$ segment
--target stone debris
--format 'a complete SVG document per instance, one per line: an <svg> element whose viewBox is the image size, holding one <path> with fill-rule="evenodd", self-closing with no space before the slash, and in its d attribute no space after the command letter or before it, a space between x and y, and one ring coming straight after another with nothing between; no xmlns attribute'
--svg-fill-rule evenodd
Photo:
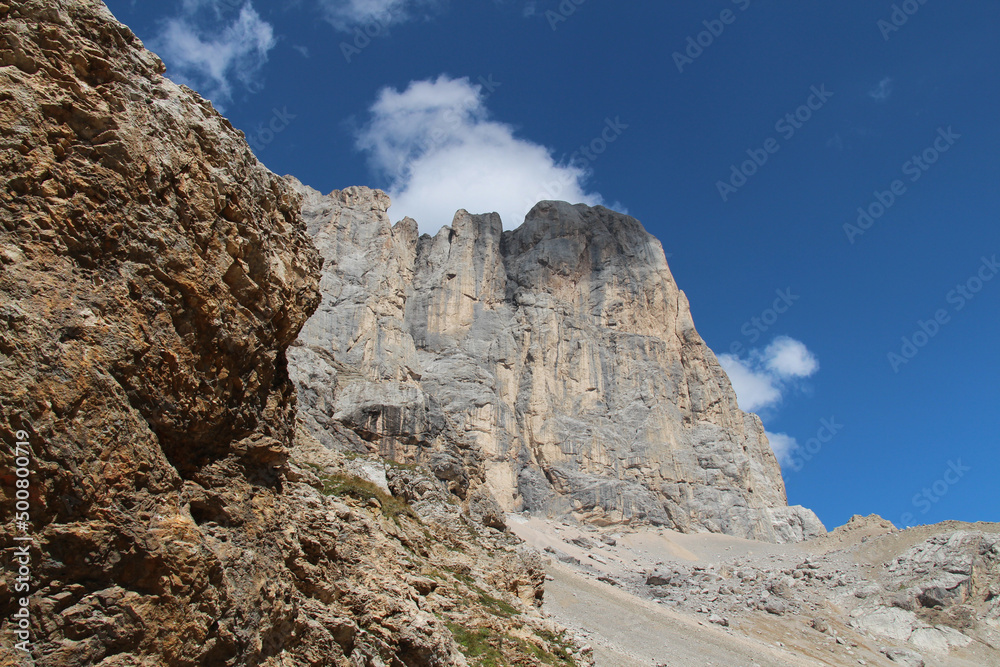
<svg viewBox="0 0 1000 667"><path fill-rule="evenodd" d="M880 651L890 660L905 667L925 667L925 662L922 656L912 651L895 648L881 648Z"/></svg>
<svg viewBox="0 0 1000 667"><path fill-rule="evenodd" d="M1000 527L993 524L948 524L898 531L879 517L854 518L849 527L804 544L771 548L766 554L747 549L735 554L730 546L718 548L719 560L691 561L692 553L662 559L656 551L645 548L644 529L634 528L607 551L609 566L601 571L601 580L616 579L620 589L686 614L706 618L709 625L721 625L712 619L725 618L728 627L742 628L745 623L780 624L794 634L799 633L807 645L822 646L855 664L860 658L872 665L886 659L903 664L918 664L923 655L946 656L978 646L988 657L981 665L1000 660L1000 653L988 647L1000 645ZM870 642L894 642L894 646L872 656ZM640 563L660 563L654 568L635 567ZM638 548L627 545L635 540L644 545Z"/></svg>

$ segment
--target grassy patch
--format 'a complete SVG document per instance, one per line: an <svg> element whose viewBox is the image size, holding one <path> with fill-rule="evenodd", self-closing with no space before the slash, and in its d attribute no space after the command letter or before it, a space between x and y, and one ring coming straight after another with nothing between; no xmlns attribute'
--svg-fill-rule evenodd
<svg viewBox="0 0 1000 667"><path fill-rule="evenodd" d="M495 615L508 618L513 616L521 613L512 605L500 599L492 597L480 589L476 589L479 594L479 602Z"/></svg>
<svg viewBox="0 0 1000 667"><path fill-rule="evenodd" d="M542 663L547 665L576 667L576 664L571 655L561 648L557 648L555 652L550 652L536 645L524 640L517 639L516 642L523 652L533 656Z"/></svg>
<svg viewBox="0 0 1000 667"><path fill-rule="evenodd" d="M548 659L540 655L536 656L541 660L547 664L558 665L568 665L571 667L576 667L576 663L572 656L573 643L567 639L563 633L558 634L544 630L535 630L536 634L545 640L546 642L555 647L551 653L535 647L538 650L543 652Z"/></svg>
<svg viewBox="0 0 1000 667"><path fill-rule="evenodd" d="M463 654L472 659L471 662L482 667L499 667L514 664L526 664L517 654L531 656L543 664L566 667L576 667L576 663L563 645L561 638L556 638L557 649L553 652L547 651L539 646L525 640L498 633L485 628L471 628L455 623L448 622L447 626L452 633ZM552 637L557 637L551 633L544 633Z"/></svg>
<svg viewBox="0 0 1000 667"><path fill-rule="evenodd" d="M463 583L477 595L478 602L492 614L499 617L508 618L518 615L521 613L517 608L505 601L489 595L484 589L477 585L475 580L471 575L453 570L449 568L445 568L459 581ZM465 598L468 600L473 598Z"/></svg>
<svg viewBox="0 0 1000 667"><path fill-rule="evenodd" d="M475 583L475 580L469 573L461 572L449 567L444 567L445 570L452 574L455 578L468 586L479 590Z"/></svg>
<svg viewBox="0 0 1000 667"><path fill-rule="evenodd" d="M484 667L495 667L506 666L510 664L506 659L500 648L502 637L488 629L482 628L470 628L454 623L447 623L447 626L452 633L461 650L467 657L475 659L475 663Z"/></svg>
<svg viewBox="0 0 1000 667"><path fill-rule="evenodd" d="M417 464L398 462L387 458L382 460L386 465L394 469L401 470L416 471L421 470L422 467Z"/></svg>
<svg viewBox="0 0 1000 667"><path fill-rule="evenodd" d="M420 522L419 518L408 503L385 492L375 484L362 478L340 474L332 475L322 474L320 478L323 484L322 494L329 496L351 497L363 501L374 499L378 500L383 514L387 517L398 523L401 516L406 516Z"/></svg>
<svg viewBox="0 0 1000 667"><path fill-rule="evenodd" d="M494 615L507 618L517 615L521 613L517 608L505 601L489 595L484 589L477 584L475 579L472 575L446 567L444 569L448 571L453 577L464 584L478 596L478 602Z"/></svg>

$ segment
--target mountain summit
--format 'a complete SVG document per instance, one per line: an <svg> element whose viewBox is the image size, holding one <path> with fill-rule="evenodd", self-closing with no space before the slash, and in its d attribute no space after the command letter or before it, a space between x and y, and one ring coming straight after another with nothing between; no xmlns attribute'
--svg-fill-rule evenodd
<svg viewBox="0 0 1000 667"><path fill-rule="evenodd" d="M694 327L687 300L673 279L660 243L633 218L604 208L547 201L536 205L519 228L504 232L497 214L473 215L462 210L434 236L419 236L413 219L390 224L386 194L357 186L324 196L290 179L303 198L303 217L324 261L321 305L289 352L291 374L298 385L301 409L315 437L332 445L331 428L348 427L385 457L428 466L458 494L484 486L504 510L573 517L599 525L649 523L686 531L708 531L773 542L800 541L826 532L811 510L788 506L781 473L758 416L741 411L728 378Z"/></svg>

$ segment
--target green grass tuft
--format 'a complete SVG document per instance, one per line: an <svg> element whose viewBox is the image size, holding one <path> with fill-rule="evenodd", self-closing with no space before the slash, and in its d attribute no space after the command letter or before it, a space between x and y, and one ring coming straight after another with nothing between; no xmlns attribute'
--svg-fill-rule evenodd
<svg viewBox="0 0 1000 667"><path fill-rule="evenodd" d="M322 474L320 478L323 484L322 494L329 496L351 497L363 501L377 499L380 504L383 515L399 524L400 517L405 516L409 517L420 523L420 519L408 503L385 492L375 484L362 478L340 474L330 475Z"/></svg>
<svg viewBox="0 0 1000 667"><path fill-rule="evenodd" d="M511 663L504 651L505 645L511 655L530 655L543 664L558 667L576 667L576 664L566 647L565 640L551 633L545 633L547 641L557 644L557 648L551 652L533 643L504 634L500 634L486 628L470 628L450 621L447 625L464 655L472 659L470 663L484 667L496 667L507 666ZM525 664L523 659L515 659L514 664ZM552 637L556 641L550 641L547 637Z"/></svg>
<svg viewBox="0 0 1000 667"><path fill-rule="evenodd" d="M555 647L552 652L542 651L548 659L539 655L538 658L547 664L558 665L567 665L571 667L576 667L575 659L573 659L571 650L573 646L572 642L567 639L563 633L558 634L540 629L534 632L551 645Z"/></svg>
<svg viewBox="0 0 1000 667"><path fill-rule="evenodd" d="M484 606L492 613L497 616L508 618L515 615L522 613L510 604L500 599L491 596L479 589L476 590L479 592L479 602Z"/></svg>
<svg viewBox="0 0 1000 667"><path fill-rule="evenodd" d="M499 667L509 665L503 654L498 646L502 640L501 636L496 634L489 629L481 628L472 629L455 623L447 623L447 626L452 633L461 650L467 657L476 659L475 663L484 667Z"/></svg>

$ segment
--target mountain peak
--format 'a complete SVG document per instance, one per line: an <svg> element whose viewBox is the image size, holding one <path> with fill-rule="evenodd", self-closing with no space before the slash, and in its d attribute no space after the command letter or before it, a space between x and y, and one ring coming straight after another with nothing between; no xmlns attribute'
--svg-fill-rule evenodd
<svg viewBox="0 0 1000 667"><path fill-rule="evenodd" d="M436 468L459 494L484 486L506 510L575 518L596 523L651 523L688 531L710 531L773 541L794 541L826 532L809 510L787 507L781 474L758 417L740 412L730 382L692 324L687 301L674 282L659 242L634 218L608 209L555 201L538 202L520 227L503 233L499 216L458 211L451 226L417 240L397 233L383 213L328 196L321 204L308 200L303 213L310 229L327 230L314 240L326 260L327 299L306 327L290 360L302 397L322 397L317 403L301 403L319 439L333 422L358 431L383 456ZM331 353L348 367L332 370L322 360ZM315 386L310 377L324 377L325 387Z"/></svg>

